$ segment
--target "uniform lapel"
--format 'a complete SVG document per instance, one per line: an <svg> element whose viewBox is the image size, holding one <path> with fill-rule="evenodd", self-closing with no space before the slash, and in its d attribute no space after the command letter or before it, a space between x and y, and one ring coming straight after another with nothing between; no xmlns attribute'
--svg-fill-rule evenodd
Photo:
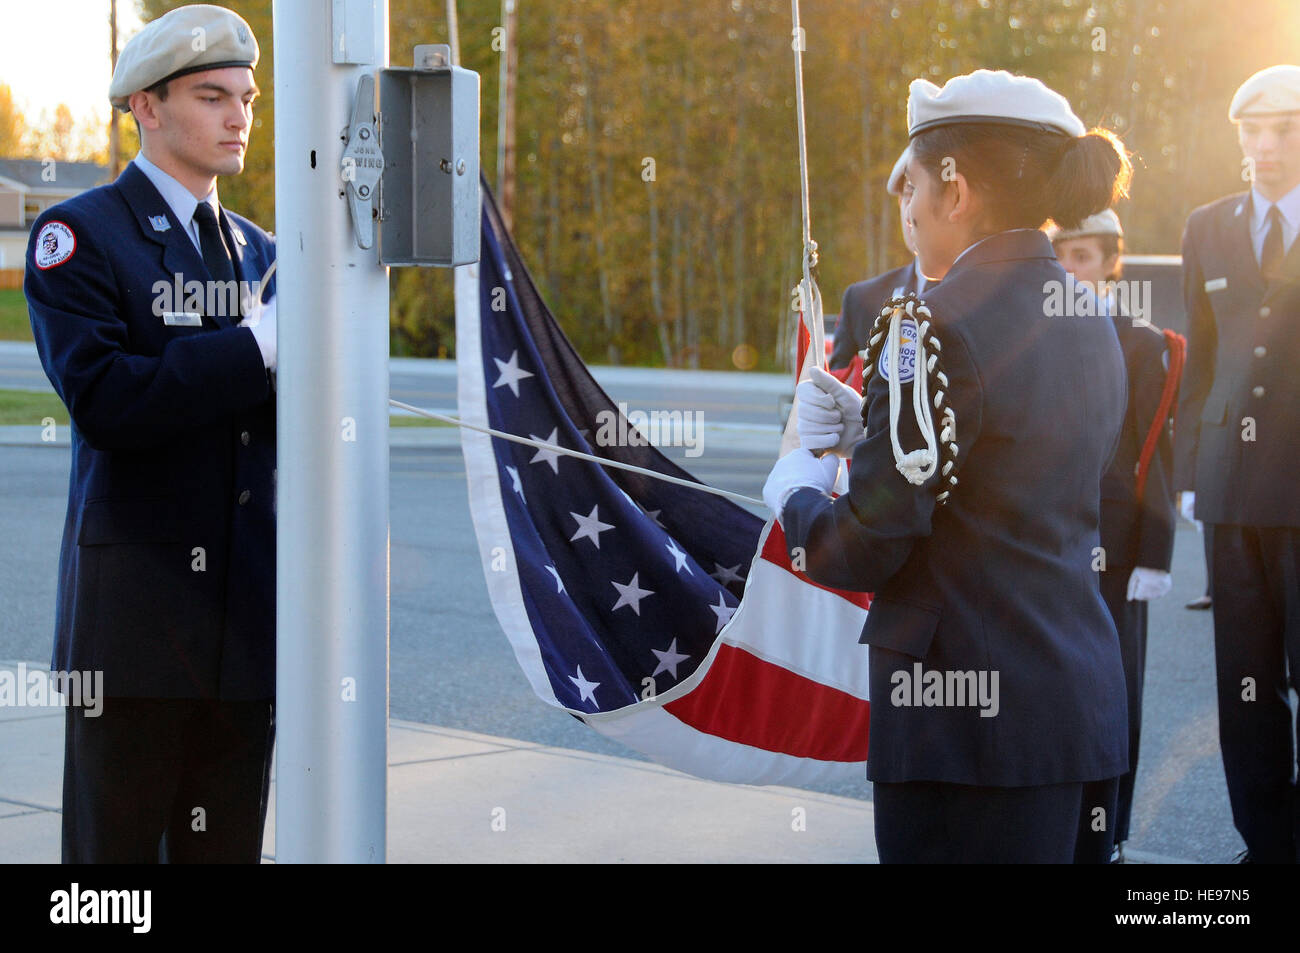
<svg viewBox="0 0 1300 953"><path fill-rule="evenodd" d="M198 280L206 284L211 278L198 250L166 201L141 170L132 163L128 163L115 184L133 213L144 237L160 246L162 254L161 261L169 286L178 281L183 289L186 281ZM219 316L206 313L206 293L195 309L204 315L204 323L215 328L231 327L230 319ZM181 310L181 302L176 302L175 309ZM165 219L166 227L160 227Z"/></svg>
<svg viewBox="0 0 1300 953"><path fill-rule="evenodd" d="M1283 259L1280 272L1273 280L1269 281L1264 300L1269 300L1285 290L1300 287L1300 234L1291 245Z"/></svg>
<svg viewBox="0 0 1300 953"><path fill-rule="evenodd" d="M226 237L227 244L232 254L237 279L242 282L252 283L260 278L259 274L251 273L256 271L256 263L250 255L246 238L239 226L231 220L223 207L220 210L220 224Z"/></svg>
<svg viewBox="0 0 1300 953"><path fill-rule="evenodd" d="M1265 293L1265 285L1254 250L1250 227L1252 202L1250 193L1243 193L1235 204L1225 207L1227 218L1219 230L1220 260L1223 274L1212 274L1208 269L1205 273L1208 279L1227 277L1230 283L1243 283L1251 290L1251 297L1257 300Z"/></svg>

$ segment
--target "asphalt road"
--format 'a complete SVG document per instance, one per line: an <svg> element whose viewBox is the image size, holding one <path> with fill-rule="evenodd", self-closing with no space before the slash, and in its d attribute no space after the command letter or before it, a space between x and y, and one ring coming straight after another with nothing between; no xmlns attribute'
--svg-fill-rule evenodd
<svg viewBox="0 0 1300 953"><path fill-rule="evenodd" d="M464 469L458 448L393 449L391 457L391 710L393 717L627 757L638 756L565 715L534 697L489 607L467 504ZM1177 536L1172 595L1152 605L1142 747L1131 848L1165 856L1222 864L1242 847L1231 822L1218 747L1213 681L1212 624L1209 614L1185 611L1182 604L1203 591L1204 573L1199 536L1191 524L1181 524ZM59 539L65 505L69 457L66 447L0 447L5 492L0 499L0 659L47 659L50 651ZM715 442L700 458L678 460L705 481L757 497L774 455L774 438L765 438L755 450ZM718 402L739 415L754 397L723 392ZM822 790L850 797L870 798L866 781Z"/></svg>
<svg viewBox="0 0 1300 953"><path fill-rule="evenodd" d="M789 375L777 374L671 370L649 368L597 366L590 368L600 384L618 401L626 402L628 410L700 412L704 425L723 428L777 425L780 396L791 393ZM390 396L404 402L445 413L456 413L456 363L450 360L395 358L390 360ZM51 390L32 343L0 342L0 389Z"/></svg>

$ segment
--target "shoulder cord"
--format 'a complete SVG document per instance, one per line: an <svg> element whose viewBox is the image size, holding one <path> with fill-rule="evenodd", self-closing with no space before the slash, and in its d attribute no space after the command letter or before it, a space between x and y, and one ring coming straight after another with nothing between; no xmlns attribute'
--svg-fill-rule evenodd
<svg viewBox="0 0 1300 953"><path fill-rule="evenodd" d="M1185 362L1186 342L1184 337L1169 329L1163 329L1170 359L1160 401L1143 443L1135 470L1136 479L1135 490L1137 499L1142 502L1150 464L1165 423L1174 419L1176 408L1175 403Z"/></svg>
<svg viewBox="0 0 1300 953"><path fill-rule="evenodd" d="M873 325L863 357L863 384L864 406L867 388L883 348L887 346L890 367L894 369L888 381L890 436L896 468L912 485L920 485L933 476L938 466L940 445L950 458L942 464L941 475L948 483L936 498L938 504L946 504L958 481L955 473L957 454L955 413L945 400L949 381L942 367L941 342L937 335L931 333L931 312L912 292L905 296L896 296L886 303ZM906 315L915 321L917 329L917 369L912 390L913 412L926 447L904 453L898 438L898 423L902 400L898 366L901 347L902 318ZM928 406L931 402L940 415L942 427L936 442L933 420ZM935 391L932 402L930 396L930 376L935 378Z"/></svg>

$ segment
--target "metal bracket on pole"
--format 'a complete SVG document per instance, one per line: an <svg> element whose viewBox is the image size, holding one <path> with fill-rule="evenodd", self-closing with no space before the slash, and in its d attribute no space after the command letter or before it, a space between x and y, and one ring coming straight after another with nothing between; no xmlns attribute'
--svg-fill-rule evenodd
<svg viewBox="0 0 1300 953"><path fill-rule="evenodd" d="M363 250L374 246L378 186L383 171L384 161L375 126L374 77L366 73L359 80L350 123L344 137L347 144L340 165L340 172L345 184L348 202L357 243Z"/></svg>
<svg viewBox="0 0 1300 953"><path fill-rule="evenodd" d="M482 201L480 190L479 147L479 75L452 64L450 48L443 44L422 44L414 46L412 68L387 68L377 71L379 128L384 159L379 221L379 261L388 266L434 266L451 267L479 260Z"/></svg>

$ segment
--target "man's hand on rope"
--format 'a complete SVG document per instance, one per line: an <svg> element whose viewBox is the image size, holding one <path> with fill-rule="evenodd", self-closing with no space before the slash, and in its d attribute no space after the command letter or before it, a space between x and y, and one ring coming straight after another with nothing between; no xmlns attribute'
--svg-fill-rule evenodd
<svg viewBox="0 0 1300 953"><path fill-rule="evenodd" d="M238 326L250 329L255 339L267 370L275 372L277 364L277 311L276 298L273 294L270 300L264 303L257 299L250 303L247 315Z"/></svg>
<svg viewBox="0 0 1300 953"><path fill-rule="evenodd" d="M796 388L797 408L797 428L802 448L810 450L827 450L839 456L850 457L853 448L864 436L862 417L862 396L821 368L812 367L808 377Z"/></svg>
<svg viewBox="0 0 1300 953"><path fill-rule="evenodd" d="M776 462L763 488L763 500L779 521L784 507L790 495L802 488L813 488L829 494L835 485L841 462L837 455L828 454L820 458L815 457L809 449L801 447L790 452Z"/></svg>

